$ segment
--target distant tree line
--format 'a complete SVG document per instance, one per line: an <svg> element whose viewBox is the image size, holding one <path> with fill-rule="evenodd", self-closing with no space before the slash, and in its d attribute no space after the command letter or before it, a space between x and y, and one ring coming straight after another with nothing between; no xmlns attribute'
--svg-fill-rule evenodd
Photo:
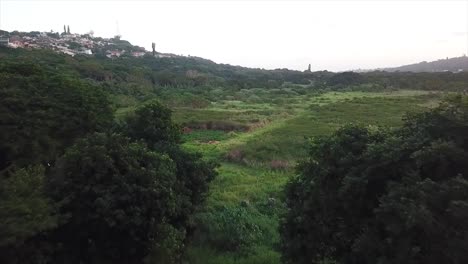
<svg viewBox="0 0 468 264"><path fill-rule="evenodd" d="M410 90L427 90L450 91L465 91L468 84L468 72L461 72L457 73L449 72L438 72L430 73L422 72L418 73L408 72L393 72L375 71L373 72L362 73L348 72L336 73L323 80L321 84L321 88L327 88L333 90L354 90L379 91L405 89Z"/></svg>
<svg viewBox="0 0 468 264"><path fill-rule="evenodd" d="M463 72L457 73L446 72L436 73L383 72L379 71L364 73L348 72L334 73L326 71L314 72L303 72L284 69L268 70L247 68L222 64L217 64L211 61L195 57L185 57L155 58L149 55L140 58L136 58L129 55L123 55L119 58L110 59L104 56L104 51L94 56L78 55L71 57L67 55L58 54L48 50L38 50L10 49L0 47L0 53L3 62L14 62L20 60L26 63L36 64L45 69L49 70L58 71L65 75L71 76L102 87L110 94L113 102L119 106L127 106L153 98L168 99L175 103L173 96L169 93L178 94L182 91L189 97L201 97L201 102L194 102L195 106L206 105L202 100L209 100L210 92L202 92L216 90L221 91L224 96L235 96L238 91L253 89L282 89L286 87L294 87L302 93L316 92L329 90L344 91L350 90L365 91L388 91L400 89L423 90L464 91L468 84L468 73ZM123 40L115 42L123 49L130 50L135 47ZM116 47L106 47L111 49Z"/></svg>

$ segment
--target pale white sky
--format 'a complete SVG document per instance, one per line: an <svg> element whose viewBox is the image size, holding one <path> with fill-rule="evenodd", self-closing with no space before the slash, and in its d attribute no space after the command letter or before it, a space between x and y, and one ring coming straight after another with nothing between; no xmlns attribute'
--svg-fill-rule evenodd
<svg viewBox="0 0 468 264"><path fill-rule="evenodd" d="M110 37L116 34L118 21L120 32L124 39L151 50L151 42L156 42L156 51L203 57L221 63L270 69L285 68L304 70L310 62L313 70L330 70L337 71L351 69L385 67L458 56L467 53L468 1L336 1L222 1L130 1L90 0L80 1L0 0L0 28L4 30L33 31L63 31L63 24L70 25L71 33L85 33L94 29L95 36Z"/></svg>

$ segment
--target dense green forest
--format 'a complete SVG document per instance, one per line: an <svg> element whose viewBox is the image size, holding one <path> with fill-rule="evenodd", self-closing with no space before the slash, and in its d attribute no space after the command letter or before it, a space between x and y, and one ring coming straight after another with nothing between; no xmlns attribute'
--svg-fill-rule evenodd
<svg viewBox="0 0 468 264"><path fill-rule="evenodd" d="M113 109L105 91L100 87L63 74L57 74L34 65L13 63L0 65L1 109L1 179L0 256L3 263L119 263L139 263L145 259L152 262L162 259L173 262L180 258L182 246L193 228L191 217L195 209L204 199L209 183L215 175L215 164L203 161L199 154L187 152L180 148L181 132L178 126L171 121L171 110L156 102L149 102L142 105L130 116L119 122L114 122Z"/></svg>
<svg viewBox="0 0 468 264"><path fill-rule="evenodd" d="M99 56L65 56L48 50L0 49L0 263L356 263L463 263L467 244L467 169L468 102L464 92L468 84L468 73L350 72L303 72L284 69L266 70L219 64L201 58L180 56L165 58L123 56L111 59Z"/></svg>

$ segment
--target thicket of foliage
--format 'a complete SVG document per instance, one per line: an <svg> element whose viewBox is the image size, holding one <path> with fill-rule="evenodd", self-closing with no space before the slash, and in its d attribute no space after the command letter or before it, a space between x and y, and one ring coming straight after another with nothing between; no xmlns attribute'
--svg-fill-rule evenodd
<svg viewBox="0 0 468 264"><path fill-rule="evenodd" d="M333 86L345 86L356 85L360 84L364 82L364 79L362 75L358 73L350 72L345 72L341 73L338 73L334 75L329 78L327 84Z"/></svg>
<svg viewBox="0 0 468 264"><path fill-rule="evenodd" d="M74 139L83 136L90 131L98 131L110 125L112 121L112 109L105 93L100 88L66 76L51 75L36 65L15 63L13 64L0 64L0 120L2 128L0 132L0 171L14 164L22 166L34 163L47 162L52 163L55 157L63 152L64 148L71 144Z"/></svg>
<svg viewBox="0 0 468 264"><path fill-rule="evenodd" d="M373 89L402 89L425 90L456 91L465 91L468 83L468 72L461 72L457 73L447 72L423 72L419 73L407 72L390 72L376 71L363 74L365 83L374 85Z"/></svg>
<svg viewBox="0 0 468 264"><path fill-rule="evenodd" d="M395 132L355 126L346 126L331 136L315 140L310 150L309 158L299 166L299 176L293 179L287 187L287 202L288 210L281 228L283 258L286 263L320 263L325 260L340 263L463 263L467 259L468 234L468 111L468 97L456 96L437 108L426 113L407 117L403 127Z"/></svg>
<svg viewBox="0 0 468 264"><path fill-rule="evenodd" d="M171 112L159 103L149 103L142 106L124 122L114 124L112 107L106 92L100 87L64 74L59 74L28 64L1 62L0 70L0 190L0 263L123 263L174 263L181 257L186 240L192 231L192 214L204 199L209 183L215 175L215 165L202 160L199 154L186 152L180 148L180 129L171 122Z"/></svg>

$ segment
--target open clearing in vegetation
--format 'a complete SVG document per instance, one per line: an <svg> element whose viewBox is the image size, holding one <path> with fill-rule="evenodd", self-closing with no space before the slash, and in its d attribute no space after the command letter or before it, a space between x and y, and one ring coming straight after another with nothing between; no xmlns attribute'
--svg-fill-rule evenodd
<svg viewBox="0 0 468 264"><path fill-rule="evenodd" d="M282 190L288 179L294 175L293 167L306 153L308 139L329 134L339 127L347 123L357 123L366 125L395 127L401 125L404 114L408 112L418 112L435 105L444 94L436 92L402 90L391 92L331 92L320 94L299 96L288 99L289 103L282 104L254 103L238 101L219 101L204 109L176 108L174 114L175 120L182 124L197 122L230 122L250 127L246 130L194 130L184 135L186 148L202 152L207 158L220 162L219 175L212 183L206 205L197 215L197 232L188 252L189 263L280 263L280 256L277 250L279 239L277 230L279 217L283 209Z"/></svg>

